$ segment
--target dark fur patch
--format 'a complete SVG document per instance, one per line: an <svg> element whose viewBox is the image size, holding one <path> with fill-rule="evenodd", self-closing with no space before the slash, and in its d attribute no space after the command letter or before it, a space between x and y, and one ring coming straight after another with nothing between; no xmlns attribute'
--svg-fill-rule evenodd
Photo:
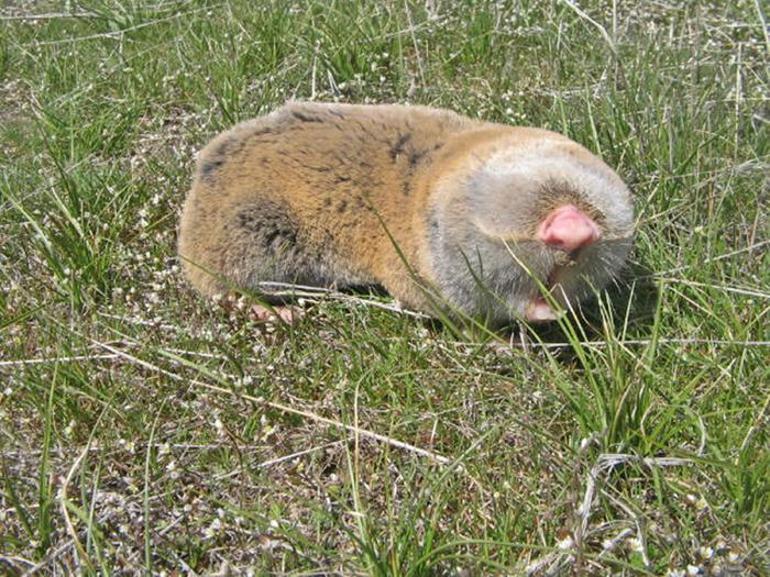
<svg viewBox="0 0 770 577"><path fill-rule="evenodd" d="M212 152L202 157L199 163L199 173L201 177L208 180L212 179L217 171L226 163L226 160L230 154L232 146L238 142L231 138L227 138L216 146Z"/></svg>
<svg viewBox="0 0 770 577"><path fill-rule="evenodd" d="M427 159L429 159L432 154L443 146L443 142L435 145L432 149L420 149L422 150L410 149L408 157L408 169L405 175L405 179L401 187L402 196L408 197L412 191L413 177L420 163Z"/></svg>
<svg viewBox="0 0 770 577"><path fill-rule="evenodd" d="M396 162L399 156L404 153L406 145L410 141L412 137L412 133L407 133L405 134L400 134L398 139L396 141L391 147L390 152L391 161Z"/></svg>
<svg viewBox="0 0 770 577"><path fill-rule="evenodd" d="M256 129L238 141L237 151L240 151L244 145L261 141L269 141L271 136L280 134L281 130L280 127L267 126ZM229 152L233 153L236 152L232 150Z"/></svg>
<svg viewBox="0 0 770 577"><path fill-rule="evenodd" d="M428 152L427 150L414 150L410 152L409 158L409 162L410 168L415 168L422 160Z"/></svg>
<svg viewBox="0 0 770 577"><path fill-rule="evenodd" d="M218 145L214 151L213 156L220 157L225 156L228 152L230 146L233 142L232 139L228 138Z"/></svg>
<svg viewBox="0 0 770 577"><path fill-rule="evenodd" d="M229 137L219 144L213 152L211 157L216 158L230 158L239 153L244 147L246 143L244 139L232 137Z"/></svg>
<svg viewBox="0 0 770 577"><path fill-rule="evenodd" d="M303 122L320 123L324 121L318 117L309 115L296 111L292 111L292 116L297 119Z"/></svg>
<svg viewBox="0 0 770 577"><path fill-rule="evenodd" d="M242 209L236 214L236 221L239 227L252 235L254 243L258 245L266 254L274 255L296 246L298 233L296 224L286 206L276 202L264 200L257 204L253 204Z"/></svg>
<svg viewBox="0 0 770 577"><path fill-rule="evenodd" d="M212 178L221 166L225 164L225 160L221 158L215 158L213 159L207 159L202 162L199 170L202 177L208 179Z"/></svg>

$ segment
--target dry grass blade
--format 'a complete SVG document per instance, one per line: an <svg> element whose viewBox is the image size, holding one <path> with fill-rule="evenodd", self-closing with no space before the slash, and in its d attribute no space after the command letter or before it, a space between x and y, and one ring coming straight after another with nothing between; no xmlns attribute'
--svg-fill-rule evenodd
<svg viewBox="0 0 770 577"><path fill-rule="evenodd" d="M31 577L37 574L65 553L69 549L74 546L74 541L70 538L62 542L62 544L45 556L46 557L22 574L22 577Z"/></svg>
<svg viewBox="0 0 770 577"><path fill-rule="evenodd" d="M766 52L770 55L770 33L766 19L759 0L755 0L754 2L758 17L764 36Z"/></svg>
<svg viewBox="0 0 770 577"><path fill-rule="evenodd" d="M119 31L111 32L99 33L57 40L35 42L34 46L55 46L82 42L91 40L100 39L122 40L126 33L132 32L162 23L186 17L195 13L209 10L211 8L205 7L195 9L173 14L165 17L146 22L143 22Z"/></svg>
<svg viewBox="0 0 770 577"><path fill-rule="evenodd" d="M78 19L98 17L100 16L98 14L90 12L73 12L69 13L65 12L60 12L62 13L24 14L0 15L0 21L21 21L25 22L32 21L64 19Z"/></svg>
<svg viewBox="0 0 770 577"><path fill-rule="evenodd" d="M648 467L664 467L683 466L693 464L691 459L669 457L651 458L644 458L627 454L600 454L587 476L584 495L578 511L581 521L575 536L576 543L580 544L587 531L596 492L596 483L601 473L611 470L620 464L629 463L641 463Z"/></svg>
<svg viewBox="0 0 770 577"><path fill-rule="evenodd" d="M89 339L93 344L106 350L130 362L164 375L177 381L186 382L194 386L236 397L242 400L249 401L275 409L284 413L291 414L302 417L314 422L321 423L359 435L363 437L407 451L429 459L441 465L448 465L453 461L446 457L408 443L387 436L330 419L302 409L298 409L250 395L200 381L195 379L188 380L149 362L124 352L108 344Z"/></svg>
<svg viewBox="0 0 770 577"><path fill-rule="evenodd" d="M74 557L76 566L79 572L82 571L84 562L92 571L86 552L79 540L77 531L74 526L70 517L68 508L69 500L67 493L70 484L75 474L79 469L82 462L88 453L89 446L87 445L79 454L73 463L63 480L59 489L58 495L58 499L62 516L64 520L66 529L75 548L75 553Z"/></svg>
<svg viewBox="0 0 770 577"><path fill-rule="evenodd" d="M613 55L617 57L617 50L614 42L605 28L605 27L592 18L571 0L562 0L564 4L565 4L577 14L581 18L596 28L600 33Z"/></svg>
<svg viewBox="0 0 770 577"><path fill-rule="evenodd" d="M0 361L0 367L19 367L27 365L52 364L73 363L84 361L109 360L117 357L113 354L101 354L99 355L79 355L64 357L38 358L10 360Z"/></svg>
<svg viewBox="0 0 770 577"><path fill-rule="evenodd" d="M740 295L765 299L770 299L770 293L751 288L729 286L700 282L682 278L658 277L661 281L668 283L700 288L712 289Z"/></svg>

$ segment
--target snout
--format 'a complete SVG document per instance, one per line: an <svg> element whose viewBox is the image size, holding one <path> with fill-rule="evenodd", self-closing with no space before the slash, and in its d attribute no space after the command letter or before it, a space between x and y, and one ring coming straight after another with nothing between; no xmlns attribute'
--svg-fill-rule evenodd
<svg viewBox="0 0 770 577"><path fill-rule="evenodd" d="M573 253L598 241L601 235L598 225L587 215L571 203L559 207L550 212L537 228L537 239L547 245L562 250L568 253Z"/></svg>

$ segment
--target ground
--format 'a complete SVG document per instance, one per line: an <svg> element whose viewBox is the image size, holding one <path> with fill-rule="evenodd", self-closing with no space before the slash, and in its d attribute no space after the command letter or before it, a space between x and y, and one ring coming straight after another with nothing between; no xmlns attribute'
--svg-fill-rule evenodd
<svg viewBox="0 0 770 577"><path fill-rule="evenodd" d="M768 34L766 7L755 1L692 2L344 1L89 1L79 2L4 2L0 12L0 571L15 575L115 574L350 575L770 575L770 240ZM632 261L623 278L579 319L528 337L465 333L400 312L383 295L305 295L305 317L291 326L260 324L248 315L249 301L206 302L183 281L175 252L176 223L198 151L217 131L276 107L289 98L352 102L398 102L440 106L492 121L547 127L565 133L606 159L634 190L639 229Z"/></svg>

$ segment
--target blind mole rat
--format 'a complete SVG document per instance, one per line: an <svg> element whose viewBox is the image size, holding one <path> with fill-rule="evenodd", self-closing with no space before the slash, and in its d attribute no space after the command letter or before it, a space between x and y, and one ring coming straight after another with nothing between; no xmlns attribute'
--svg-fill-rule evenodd
<svg viewBox="0 0 770 577"><path fill-rule="evenodd" d="M178 245L188 279L204 294L211 295L235 288L259 289L261 282L272 281L318 286L380 285L405 306L436 316L438 310L458 311L500 326L518 318L537 322L556 318L553 310L539 290L537 278L560 305L579 301L609 282L623 265L632 243L634 219L630 192L615 172L588 150L564 136L542 129L501 125L469 119L449 111L417 106L331 104L291 102L263 117L245 122L216 137L199 155L197 173L183 209Z"/></svg>

